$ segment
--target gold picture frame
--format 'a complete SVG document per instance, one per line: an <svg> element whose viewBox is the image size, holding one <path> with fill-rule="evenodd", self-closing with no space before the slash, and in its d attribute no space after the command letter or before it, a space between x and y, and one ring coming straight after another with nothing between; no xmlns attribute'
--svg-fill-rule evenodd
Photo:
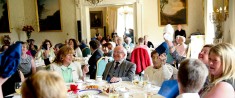
<svg viewBox="0 0 235 98"><path fill-rule="evenodd" d="M38 27L38 31L43 32L51 31L54 32L58 31L62 31L62 27L61 14L61 6L60 8L61 1L59 0L35 0L36 10L36 14Z"/></svg>
<svg viewBox="0 0 235 98"><path fill-rule="evenodd" d="M187 25L188 23L188 0L178 0L177 2L174 0L158 0L158 5L159 25L162 26L169 24L174 25L180 24Z"/></svg>
<svg viewBox="0 0 235 98"><path fill-rule="evenodd" d="M11 28L10 22L11 24L10 20L10 16L9 5L8 1L10 0L1 0L0 3L0 33L10 33L11 31L10 27Z"/></svg>
<svg viewBox="0 0 235 98"><path fill-rule="evenodd" d="M103 15L102 11L90 11L90 27L93 28L103 28Z"/></svg>

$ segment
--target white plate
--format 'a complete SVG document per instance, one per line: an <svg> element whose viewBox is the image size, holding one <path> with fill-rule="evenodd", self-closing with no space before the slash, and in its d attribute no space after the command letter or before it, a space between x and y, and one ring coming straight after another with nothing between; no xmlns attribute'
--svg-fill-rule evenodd
<svg viewBox="0 0 235 98"><path fill-rule="evenodd" d="M79 94L82 95L86 94L87 95L94 95L99 94L103 91L96 89L89 89L85 90L79 90Z"/></svg>

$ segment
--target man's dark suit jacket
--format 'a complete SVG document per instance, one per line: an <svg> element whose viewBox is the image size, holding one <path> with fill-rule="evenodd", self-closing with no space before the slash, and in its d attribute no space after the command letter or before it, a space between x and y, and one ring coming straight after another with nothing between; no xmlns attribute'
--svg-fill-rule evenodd
<svg viewBox="0 0 235 98"><path fill-rule="evenodd" d="M134 79L136 68L136 64L133 63L125 60L120 64L122 65L118 65L121 67L120 70L118 77L119 77L123 80L121 81L132 81ZM115 61L111 62L109 62L106 66L105 70L103 74L103 80L106 80L109 72L112 67L114 67L114 63Z"/></svg>
<svg viewBox="0 0 235 98"><path fill-rule="evenodd" d="M92 55L89 60L88 63L90 66L89 65L89 70L88 74L90 75L90 79L95 79L96 77L96 66L97 62L103 55L102 51L98 49L92 54Z"/></svg>

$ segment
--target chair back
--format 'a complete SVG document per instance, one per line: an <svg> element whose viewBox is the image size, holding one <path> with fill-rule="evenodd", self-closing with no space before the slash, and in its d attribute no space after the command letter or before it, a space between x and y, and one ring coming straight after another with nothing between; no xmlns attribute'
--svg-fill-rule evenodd
<svg viewBox="0 0 235 98"><path fill-rule="evenodd" d="M103 73L105 69L106 65L108 62L109 61L105 60L105 57L101 57L97 62L97 67L96 76L102 76Z"/></svg>
<svg viewBox="0 0 235 98"><path fill-rule="evenodd" d="M87 57L87 55L91 54L91 52L89 48L87 47L83 48L82 51L83 57Z"/></svg>
<svg viewBox="0 0 235 98"><path fill-rule="evenodd" d="M137 48L133 50L131 54L131 62L135 63L136 65L136 74L139 74L149 66L151 65L151 60L150 55L149 55L147 50L143 48Z"/></svg>

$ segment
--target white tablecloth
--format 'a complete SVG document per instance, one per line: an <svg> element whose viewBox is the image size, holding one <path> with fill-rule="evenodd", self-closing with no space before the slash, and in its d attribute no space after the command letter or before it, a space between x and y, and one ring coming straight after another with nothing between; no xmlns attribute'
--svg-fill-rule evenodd
<svg viewBox="0 0 235 98"><path fill-rule="evenodd" d="M148 90L147 87L144 87L139 85L135 85L130 82L124 81L117 83L109 84L105 81L102 81L100 82L92 80L92 81L80 83L80 85L78 85L82 87L78 87L78 88L82 90L83 89L88 85L98 85L100 90L102 90L104 86L111 85L115 87L124 87L128 89L129 94L129 98L147 98L147 92L152 92L150 93L155 94L150 98L165 98L162 96L157 94L158 90L159 92L160 87L153 85L152 84ZM109 97L108 94L104 93L99 93L101 94L93 95L94 98L107 98ZM79 93L75 95L73 95L75 94L71 95L68 94L68 98L79 98ZM14 95L14 97L12 98L21 98L20 95ZM65 84L69 87L70 84ZM121 96L121 93L118 94ZM118 97L121 98L123 97Z"/></svg>

